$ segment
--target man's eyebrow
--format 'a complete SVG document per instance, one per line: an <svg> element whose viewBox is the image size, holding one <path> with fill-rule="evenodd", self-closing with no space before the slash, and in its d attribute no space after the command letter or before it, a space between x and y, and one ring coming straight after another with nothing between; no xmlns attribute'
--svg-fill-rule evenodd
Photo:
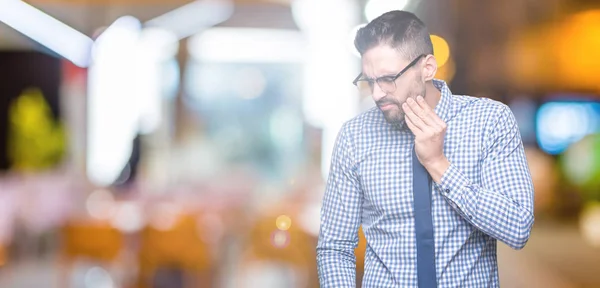
<svg viewBox="0 0 600 288"><path fill-rule="evenodd" d="M373 78L369 77L363 73L362 72L362 76L358 79L361 80L375 80L377 78L391 77L395 77L397 75L393 73L386 74L376 77Z"/></svg>

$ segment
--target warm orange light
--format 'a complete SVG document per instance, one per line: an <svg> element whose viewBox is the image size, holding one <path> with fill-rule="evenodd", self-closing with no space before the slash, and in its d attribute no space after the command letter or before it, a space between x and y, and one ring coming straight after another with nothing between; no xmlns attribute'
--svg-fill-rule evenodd
<svg viewBox="0 0 600 288"><path fill-rule="evenodd" d="M435 78L443 80L447 82L449 82L452 80L455 73L455 66L454 62L452 58L449 58L445 65L438 67L438 69Z"/></svg>
<svg viewBox="0 0 600 288"><path fill-rule="evenodd" d="M281 215L277 217L276 221L276 225L279 230L284 231L288 230L290 228L291 224L292 221L290 217L286 215Z"/></svg>
<svg viewBox="0 0 600 288"><path fill-rule="evenodd" d="M590 10L575 14L558 23L532 28L510 40L506 50L507 76L513 85L525 89L534 89L539 86L547 90L565 89L574 90L593 90L600 91L600 83L597 76L600 72L600 24L600 10Z"/></svg>
<svg viewBox="0 0 600 288"><path fill-rule="evenodd" d="M553 48L557 63L556 71L558 79L568 88L600 89L600 81L597 80L600 73L600 44L600 10L590 10L573 15L568 18L563 24L558 27L553 34L553 40L554 44L546 43L546 47Z"/></svg>
<svg viewBox="0 0 600 288"><path fill-rule="evenodd" d="M437 61L438 67L440 67L444 66L447 62L450 56L450 49L448 44L446 40L443 38L439 36L435 35L431 35L431 40L433 45L434 55Z"/></svg>

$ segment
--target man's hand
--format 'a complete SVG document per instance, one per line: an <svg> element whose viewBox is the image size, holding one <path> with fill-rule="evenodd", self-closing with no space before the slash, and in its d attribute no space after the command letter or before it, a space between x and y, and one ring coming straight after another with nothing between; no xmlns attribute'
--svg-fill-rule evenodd
<svg viewBox="0 0 600 288"><path fill-rule="evenodd" d="M445 122L434 112L424 100L422 96L418 96L416 101L410 98L402 105L405 115L405 122L415 136L415 148L418 159L427 170L435 182L439 183L444 173L450 165L443 152L444 139L447 126Z"/></svg>

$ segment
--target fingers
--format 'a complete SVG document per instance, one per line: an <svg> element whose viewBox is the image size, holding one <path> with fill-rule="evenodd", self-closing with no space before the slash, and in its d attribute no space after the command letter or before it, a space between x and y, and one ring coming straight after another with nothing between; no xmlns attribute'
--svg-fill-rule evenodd
<svg viewBox="0 0 600 288"><path fill-rule="evenodd" d="M418 133L422 133L422 129L421 131L420 128L419 128L412 122L408 116L405 116L405 122L408 127L412 132L416 134Z"/></svg>
<svg viewBox="0 0 600 288"><path fill-rule="evenodd" d="M427 123L431 125L432 126L436 126L440 123L436 120L438 119L441 120L429 105L427 104L422 96L418 96L416 102L418 106L418 108L422 109L424 117L426 117L428 121L424 121Z"/></svg>
<svg viewBox="0 0 600 288"><path fill-rule="evenodd" d="M413 113L415 115L423 121L427 126L431 126L436 125L434 120L433 120L429 114L432 112L430 108L428 110L428 106L420 96L416 98L421 100L419 100L415 101L414 99L410 98L406 101L407 104L410 109ZM413 122L415 122L414 120L413 118Z"/></svg>
<svg viewBox="0 0 600 288"><path fill-rule="evenodd" d="M424 98L420 96L417 97L417 102L422 109L426 111L426 113L430 118L432 122L433 123L437 124L437 127L442 129L446 129L446 124L435 112L424 100Z"/></svg>
<svg viewBox="0 0 600 288"><path fill-rule="evenodd" d="M407 122L410 121L413 126L424 132L440 132L446 128L446 124L424 100L422 96L418 96L415 102L411 97L402 106L406 116L405 118L408 118Z"/></svg>
<svg viewBox="0 0 600 288"><path fill-rule="evenodd" d="M410 105L406 103L405 102L402 106L402 107L405 113L405 120L408 125L409 121L411 125L418 130L419 131L417 131L409 126L414 133L416 133L420 131L424 131L427 127L427 125L414 111L414 110L409 107Z"/></svg>

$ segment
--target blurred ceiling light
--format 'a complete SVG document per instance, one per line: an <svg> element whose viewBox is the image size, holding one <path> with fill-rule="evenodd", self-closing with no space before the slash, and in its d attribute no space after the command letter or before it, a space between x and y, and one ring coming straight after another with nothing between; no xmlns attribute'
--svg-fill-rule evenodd
<svg viewBox="0 0 600 288"><path fill-rule="evenodd" d="M136 18L132 16L122 16L116 20L97 37L92 49L92 58L94 61L99 51L106 52L115 53L122 52L123 47L117 44L122 44L127 46L129 50L133 49L138 40L142 27L140 21Z"/></svg>
<svg viewBox="0 0 600 288"><path fill-rule="evenodd" d="M191 55L198 61L215 62L242 63L269 63L302 62L304 58L306 44L300 32L293 30L270 29L248 28L226 28L220 27L210 29L191 37L188 44L188 49Z"/></svg>
<svg viewBox="0 0 600 288"><path fill-rule="evenodd" d="M438 67L441 67L445 65L448 60L450 56L450 49L448 44L447 41L443 38L437 35L431 35L430 37L433 45L433 49L435 57L437 61Z"/></svg>
<svg viewBox="0 0 600 288"><path fill-rule="evenodd" d="M170 31L154 27L142 29L137 46L136 64L133 65L136 72L132 83L137 94L131 97L136 97L136 104L131 108L139 110L139 132L142 134L148 134L157 130L162 120L162 111L161 100L163 97L165 63L175 58L179 49L179 42L175 34Z"/></svg>
<svg viewBox="0 0 600 288"><path fill-rule="evenodd" d="M364 12L366 19L370 22L384 13L394 10L403 10L408 4L409 0L369 0L365 6Z"/></svg>
<svg viewBox="0 0 600 288"><path fill-rule="evenodd" d="M93 40L80 32L26 3L19 0L0 0L0 21L65 58L80 67L88 67L90 60L90 52L93 45Z"/></svg>
<svg viewBox="0 0 600 288"><path fill-rule="evenodd" d="M132 85L132 80L136 80L139 76L136 69L137 59L139 52L138 46L141 30L141 24L135 17L126 16L118 19L100 35L93 48L93 62L89 70L88 105L87 176L95 185L108 186L116 181L127 163L131 154L134 137L139 128L138 123L139 118L137 97L140 93L136 89L136 85Z"/></svg>
<svg viewBox="0 0 600 288"><path fill-rule="evenodd" d="M306 37L307 47L306 58L303 69L303 93L302 102L305 121L310 125L323 129L321 167L322 176L326 178L329 170L331 153L340 128L346 120L356 115L359 101L357 90L349 82L359 73L360 69L355 56L348 48L348 37L360 22L360 10L357 1L337 0L293 0L292 5L292 13L295 21Z"/></svg>
<svg viewBox="0 0 600 288"><path fill-rule="evenodd" d="M188 37L204 29L215 25L228 19L233 14L234 6L231 0L198 0L185 5L151 20L144 24L149 27L159 27L171 31L176 35L178 40Z"/></svg>
<svg viewBox="0 0 600 288"><path fill-rule="evenodd" d="M143 29L140 35L139 45L144 46L139 50L149 57L160 60L166 60L176 56L179 48L179 39L177 39L177 35L171 31L163 28L155 27L149 27Z"/></svg>

